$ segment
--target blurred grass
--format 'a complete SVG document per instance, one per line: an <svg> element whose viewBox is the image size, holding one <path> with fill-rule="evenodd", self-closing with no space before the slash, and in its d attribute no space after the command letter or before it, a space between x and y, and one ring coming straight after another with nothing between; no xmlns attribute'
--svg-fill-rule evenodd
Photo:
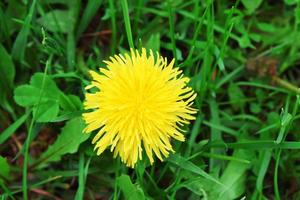
<svg viewBox="0 0 300 200"><path fill-rule="evenodd" d="M299 38L300 0L269 1L253 0L230 1L197 0L185 1L179 0L157 1L134 0L68 1L61 0L33 1L6 0L0 2L0 107L0 199L191 199L253 199L300 199L300 169L298 165L300 154L299 127L300 42ZM99 157L94 154L90 139L79 139L75 141L69 135L81 133L79 116L83 112L82 107L85 86L89 83L88 70L104 66L103 60L115 53L120 53L143 46L158 51L170 61L175 57L176 63L190 79L190 84L198 94L194 105L199 111L194 122L186 128L186 143L173 142L176 153L162 162L157 161L151 167L147 160L141 161L134 170L128 169L107 151ZM43 76L37 72L46 72Z"/></svg>

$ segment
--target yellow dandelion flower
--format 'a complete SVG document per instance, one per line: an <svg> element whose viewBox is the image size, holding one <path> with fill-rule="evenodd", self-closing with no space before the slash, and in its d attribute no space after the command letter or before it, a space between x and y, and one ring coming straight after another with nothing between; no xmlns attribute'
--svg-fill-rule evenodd
<svg viewBox="0 0 300 200"><path fill-rule="evenodd" d="M174 63L174 59L168 64L167 59L162 57L157 53L156 60L151 49L148 55L143 47L141 54L136 50L131 50L131 54L120 55L116 55L108 61L103 62L107 64L107 68L100 68L100 74L90 71L93 80L90 85L85 88L88 90L94 87L99 90L94 93L86 93L86 100L83 107L90 112L82 114L87 125L84 132L88 133L98 129L98 132L91 143L96 143L97 155L100 155L106 148L110 146L110 150L114 152L114 157L119 155L123 163L130 167L134 167L138 160L142 160L142 152L144 148L151 164L154 162L153 153L161 160L169 155L169 152L174 152L169 139L173 138L180 141L185 141L180 125L189 124L189 120L194 120L195 109L191 107L196 96L192 88L186 86L189 79L183 76L181 71L177 68L173 68Z"/></svg>

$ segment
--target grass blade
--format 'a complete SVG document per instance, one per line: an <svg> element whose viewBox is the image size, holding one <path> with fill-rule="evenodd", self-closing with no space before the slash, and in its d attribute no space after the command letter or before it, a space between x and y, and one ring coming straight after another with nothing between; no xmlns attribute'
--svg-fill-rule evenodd
<svg viewBox="0 0 300 200"><path fill-rule="evenodd" d="M134 44L132 35L132 31L131 29L129 13L128 8L127 0L121 0L121 5L123 12L123 17L124 19L126 32L129 45L130 48L134 48Z"/></svg>
<svg viewBox="0 0 300 200"><path fill-rule="evenodd" d="M218 180L213 177L209 174L193 163L189 161L177 154L174 154L168 158L168 161L176 165L182 169L192 172L210 180L220 185L222 185L222 183Z"/></svg>
<svg viewBox="0 0 300 200"><path fill-rule="evenodd" d="M95 15L100 7L102 3L102 0L99 0L95 1L89 1L88 0L87 5L80 20L76 34L76 40L78 40L83 32L84 32L87 27L92 19Z"/></svg>
<svg viewBox="0 0 300 200"><path fill-rule="evenodd" d="M18 34L16 39L13 45L12 52L12 57L16 60L22 62L23 62L24 58L25 51L27 44L27 40L29 33L30 29L30 25L32 20L35 8L36 2L36 0L33 0L28 14L26 18L25 17L25 21L21 30Z"/></svg>
<svg viewBox="0 0 300 200"><path fill-rule="evenodd" d="M4 143L9 137L11 137L12 134L23 124L28 117L31 112L27 112L18 119L6 129L0 134L0 145Z"/></svg>
<svg viewBox="0 0 300 200"><path fill-rule="evenodd" d="M83 199L84 195L84 191L85 181L84 182L85 177L84 160L84 153L81 152L79 155L79 164L78 168L79 166L78 181L78 188L75 196L75 200L79 200Z"/></svg>
<svg viewBox="0 0 300 200"><path fill-rule="evenodd" d="M173 55L175 59L175 64L177 67L177 52L176 47L175 34L174 19L174 15L172 6L172 2L169 0L168 0L168 4L169 18L170 35L171 39Z"/></svg>

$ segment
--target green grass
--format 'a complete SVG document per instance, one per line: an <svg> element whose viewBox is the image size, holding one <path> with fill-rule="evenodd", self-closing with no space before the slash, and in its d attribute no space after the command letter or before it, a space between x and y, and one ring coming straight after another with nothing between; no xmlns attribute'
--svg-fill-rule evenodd
<svg viewBox="0 0 300 200"><path fill-rule="evenodd" d="M0 2L0 192L0 199L47 199L51 198L70 199L185 199L193 200L272 199L300 199L300 169L299 165L300 151L299 122L300 86L300 31L300 0L273 1L248 0L232 1L195 0L187 1L173 0L163 1L127 0L115 1L111 0L91 1L21 1L13 0ZM190 79L189 85L198 93L193 106L198 109L195 120L185 127L186 142L171 141L175 152L162 162L156 159L152 167L146 157L138 163L135 169L126 168L119 158L114 159L109 149L97 157L90 138L82 133L83 122L80 116L83 112L84 88L91 81L87 72L105 66L102 61L117 53L123 53L132 48L142 49L141 47L151 48L171 60L175 58L176 64Z"/></svg>

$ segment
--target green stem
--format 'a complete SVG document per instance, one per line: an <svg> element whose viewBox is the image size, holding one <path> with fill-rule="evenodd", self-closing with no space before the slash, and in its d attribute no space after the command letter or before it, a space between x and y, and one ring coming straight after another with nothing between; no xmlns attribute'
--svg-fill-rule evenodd
<svg viewBox="0 0 300 200"><path fill-rule="evenodd" d="M25 148L24 156L24 160L22 178L22 185L23 199L26 200L28 199L28 191L27 193L28 187L27 183L28 171L28 167L29 151L30 141L31 143L32 132L33 126L35 122L37 116L34 115L34 112L32 112L32 119L29 127L28 134L27 138L26 139L24 148ZM41 90L38 101L36 111L35 113L38 113L40 103L42 98L44 86L45 84L45 78L50 61L49 61L51 58L48 60L47 60L44 72L44 76L42 82Z"/></svg>
<svg viewBox="0 0 300 200"><path fill-rule="evenodd" d="M291 91L296 93L296 94L300 95L300 88L294 85L287 81L280 78L276 76L274 76L273 79L277 84Z"/></svg>
<svg viewBox="0 0 300 200"><path fill-rule="evenodd" d="M280 158L282 150L280 148L279 151L277 153L275 166L274 175L274 188L275 198L276 200L280 200L280 194L278 186L278 170Z"/></svg>

